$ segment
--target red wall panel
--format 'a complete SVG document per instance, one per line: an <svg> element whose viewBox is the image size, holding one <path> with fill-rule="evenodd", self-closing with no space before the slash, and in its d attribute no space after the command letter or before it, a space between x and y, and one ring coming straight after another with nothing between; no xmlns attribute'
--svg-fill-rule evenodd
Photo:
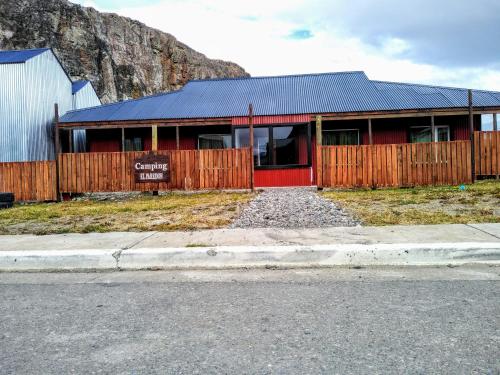
<svg viewBox="0 0 500 375"><path fill-rule="evenodd" d="M255 170L254 177L255 187L275 187L298 186L311 186L312 184L311 180L312 170L309 166L302 168L280 169L259 170Z"/></svg>
<svg viewBox="0 0 500 375"><path fill-rule="evenodd" d="M305 123L310 123L311 115L281 115L279 116L254 116L253 121L254 125L276 124ZM232 118L232 125L249 125L249 120L248 116L244 117L236 117Z"/></svg>

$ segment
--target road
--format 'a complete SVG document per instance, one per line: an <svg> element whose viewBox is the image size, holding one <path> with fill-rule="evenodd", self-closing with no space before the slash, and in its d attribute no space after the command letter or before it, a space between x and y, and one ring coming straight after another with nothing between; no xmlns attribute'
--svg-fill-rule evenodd
<svg viewBox="0 0 500 375"><path fill-rule="evenodd" d="M499 290L500 268L483 266L449 268L406 268L305 270L135 272L52 274L0 274L0 374L82 374L101 373L124 374L317 374L382 373L500 374L500 305Z"/></svg>

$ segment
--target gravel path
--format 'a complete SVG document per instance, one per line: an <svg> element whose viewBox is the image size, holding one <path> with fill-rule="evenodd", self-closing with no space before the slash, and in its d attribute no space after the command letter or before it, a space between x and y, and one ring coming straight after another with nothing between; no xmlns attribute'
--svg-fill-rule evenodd
<svg viewBox="0 0 500 375"><path fill-rule="evenodd" d="M244 208L241 214L230 227L233 228L262 228L266 227L287 228L309 228L339 226L357 226L359 222L342 210L339 206L317 194L317 192L309 188L283 188L279 189L268 189L259 194L248 206Z"/></svg>

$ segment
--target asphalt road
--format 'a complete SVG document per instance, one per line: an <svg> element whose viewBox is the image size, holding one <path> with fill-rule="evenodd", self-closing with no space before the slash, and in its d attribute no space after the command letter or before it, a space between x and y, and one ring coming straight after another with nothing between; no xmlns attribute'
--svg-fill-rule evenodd
<svg viewBox="0 0 500 375"><path fill-rule="evenodd" d="M500 304L499 291L500 269L494 267L424 268L353 269L266 271L120 272L105 274L0 274L0 374L61 374L78 373L147 374L151 373L172 374L351 374L401 373L418 374L500 374Z"/></svg>

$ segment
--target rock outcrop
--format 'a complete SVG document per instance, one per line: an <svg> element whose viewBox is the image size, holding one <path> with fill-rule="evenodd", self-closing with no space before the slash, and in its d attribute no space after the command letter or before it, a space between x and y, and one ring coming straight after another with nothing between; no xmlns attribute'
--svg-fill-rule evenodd
<svg viewBox="0 0 500 375"><path fill-rule="evenodd" d="M234 63L211 59L178 41L174 36L149 27L137 21L111 13L101 13L92 8L83 7L64 0L1 0L0 5L0 49L17 49L47 47L52 47L73 79L86 79L91 80L101 99L104 103L168 91L180 88L190 79L249 76L244 69Z"/></svg>

